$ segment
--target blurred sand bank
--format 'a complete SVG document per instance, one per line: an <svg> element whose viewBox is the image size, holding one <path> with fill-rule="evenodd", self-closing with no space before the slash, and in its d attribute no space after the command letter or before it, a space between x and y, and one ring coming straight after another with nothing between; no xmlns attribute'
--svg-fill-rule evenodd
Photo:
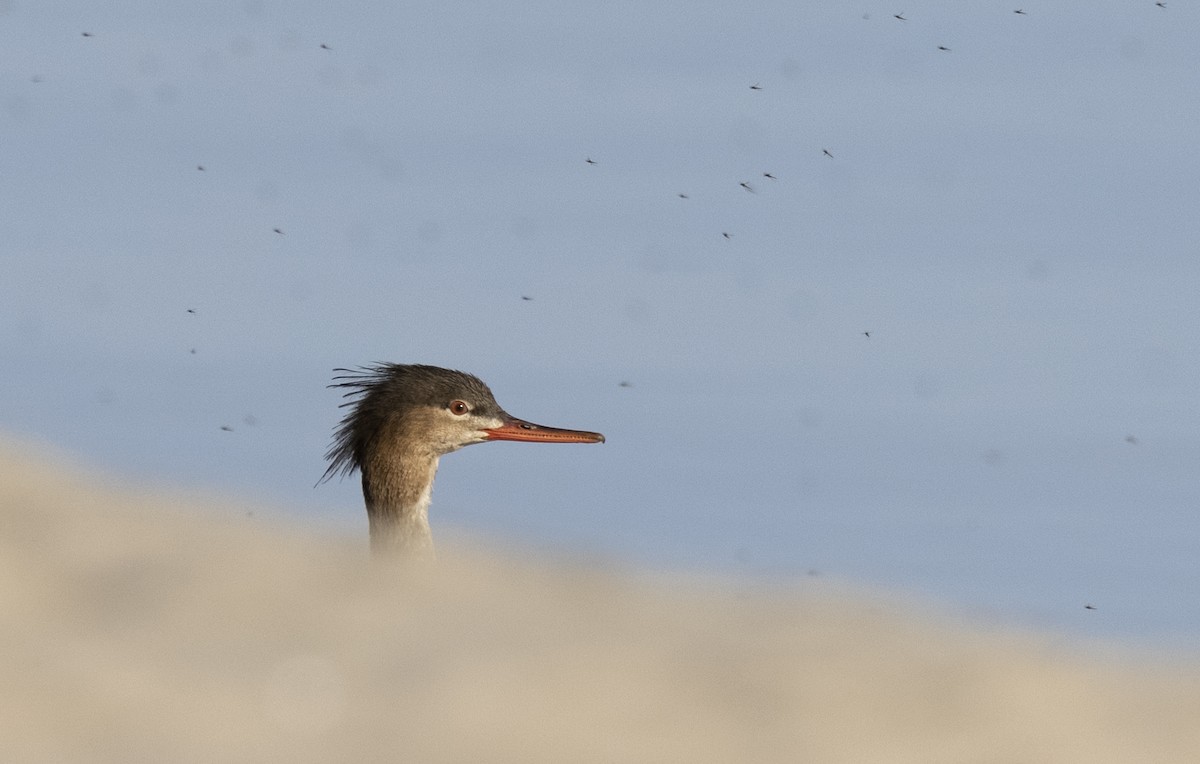
<svg viewBox="0 0 1200 764"><path fill-rule="evenodd" d="M622 573L443 544L436 570L409 572L369 563L365 539L321 538L316 531L246 517L246 507L209 507L121 488L85 472L22 456L16 446L0 446L0 761L226 762L299 761L529 761L1068 762L1200 761L1200 675L1195 666L1175 667L1075 650L1056 639L983 633L853 595L819 582L757 593L751 584Z"/></svg>

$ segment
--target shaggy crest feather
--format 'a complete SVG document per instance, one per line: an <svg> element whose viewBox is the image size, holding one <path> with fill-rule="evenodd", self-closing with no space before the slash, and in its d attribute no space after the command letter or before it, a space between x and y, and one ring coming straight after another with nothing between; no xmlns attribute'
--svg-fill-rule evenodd
<svg viewBox="0 0 1200 764"><path fill-rule="evenodd" d="M380 362L351 369L337 368L333 383L327 387L346 389L342 397L348 399L338 408L350 408L335 430L333 441L325 456L329 464L318 485L336 476L344 478L360 468L376 434L382 430L381 425L391 417L397 417L417 405L444 407L457 397L469 396L473 409L479 413L503 414L488 386L480 379L469 373L425 365Z"/></svg>

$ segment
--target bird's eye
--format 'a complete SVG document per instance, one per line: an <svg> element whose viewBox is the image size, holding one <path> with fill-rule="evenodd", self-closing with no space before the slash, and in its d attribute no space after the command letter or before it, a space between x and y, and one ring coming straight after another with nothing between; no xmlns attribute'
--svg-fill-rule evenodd
<svg viewBox="0 0 1200 764"><path fill-rule="evenodd" d="M469 410L468 404L460 400L454 400L449 405L449 410L457 416L465 415Z"/></svg>

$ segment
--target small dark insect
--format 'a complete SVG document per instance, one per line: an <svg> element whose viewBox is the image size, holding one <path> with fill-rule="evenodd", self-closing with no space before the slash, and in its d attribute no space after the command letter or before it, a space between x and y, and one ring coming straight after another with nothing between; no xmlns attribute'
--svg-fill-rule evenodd
<svg viewBox="0 0 1200 764"><path fill-rule="evenodd" d="M750 186L748 182L741 182L739 185L747 191L751 193L755 193L754 189Z"/></svg>
<svg viewBox="0 0 1200 764"><path fill-rule="evenodd" d="M628 381L621 381L618 386L622 388L628 388L632 387L632 384Z"/></svg>
<svg viewBox="0 0 1200 764"><path fill-rule="evenodd" d="M830 151L827 149L823 149L823 154L832 159L834 158Z"/></svg>
<svg viewBox="0 0 1200 764"><path fill-rule="evenodd" d="M764 172L763 177L773 180L777 180L777 177L772 174L768 172Z"/></svg>
<svg viewBox="0 0 1200 764"><path fill-rule="evenodd" d="M80 34L84 37L88 37L89 38L94 36L89 32L83 32Z"/></svg>
<svg viewBox="0 0 1200 764"><path fill-rule="evenodd" d="M590 157L586 159L586 163L593 165L597 164L597 162L593 160Z"/></svg>
<svg viewBox="0 0 1200 764"><path fill-rule="evenodd" d="M1086 604L1084 609L1091 610L1096 610L1095 606L1091 604Z"/></svg>
<svg viewBox="0 0 1200 764"><path fill-rule="evenodd" d="M869 339L871 335L869 331L865 331L861 333L865 336L865 337Z"/></svg>
<svg viewBox="0 0 1200 764"><path fill-rule="evenodd" d="M190 308L186 310L187 313L192 314L196 314L196 310L194 309L190 309Z"/></svg>
<svg viewBox="0 0 1200 764"><path fill-rule="evenodd" d="M687 194L683 193L681 193L677 194L677 196L682 199L688 199L690 198Z"/></svg>
<svg viewBox="0 0 1200 764"><path fill-rule="evenodd" d="M1020 9L1015 9L1017 10L1013 10L1014 14L1023 15L1027 15L1027 14L1024 10Z"/></svg>
<svg viewBox="0 0 1200 764"><path fill-rule="evenodd" d="M727 240L732 238L731 234L727 232L722 232L722 236Z"/></svg>
<svg viewBox="0 0 1200 764"><path fill-rule="evenodd" d="M520 298L524 301L531 301L534 299L530 296L524 296L524 295Z"/></svg>
<svg viewBox="0 0 1200 764"><path fill-rule="evenodd" d="M904 12L900 12L902 13L892 15L897 19L903 21L907 21L907 19L903 16Z"/></svg>
<svg viewBox="0 0 1200 764"><path fill-rule="evenodd" d="M326 44L322 43L319 47L324 50L333 50Z"/></svg>
<svg viewBox="0 0 1200 764"><path fill-rule="evenodd" d="M230 432L234 431L232 427L228 425L223 425L219 428L223 431Z"/></svg>
<svg viewBox="0 0 1200 764"><path fill-rule="evenodd" d="M751 91L752 90L762 90L762 88L758 83L754 83L756 84L750 86Z"/></svg>
<svg viewBox="0 0 1200 764"><path fill-rule="evenodd" d="M938 45L938 50L942 51L949 52L952 50L947 47Z"/></svg>
<svg viewBox="0 0 1200 764"><path fill-rule="evenodd" d="M282 235L285 233L279 228L273 228L273 231L278 234Z"/></svg>

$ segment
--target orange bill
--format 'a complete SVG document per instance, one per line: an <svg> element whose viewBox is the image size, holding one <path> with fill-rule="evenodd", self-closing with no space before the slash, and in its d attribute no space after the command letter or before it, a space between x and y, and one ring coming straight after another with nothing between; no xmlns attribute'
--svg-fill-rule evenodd
<svg viewBox="0 0 1200 764"><path fill-rule="evenodd" d="M532 442L563 443L602 443L606 440L601 433L549 427L506 416L504 422L500 427L484 430L490 440L502 440Z"/></svg>

